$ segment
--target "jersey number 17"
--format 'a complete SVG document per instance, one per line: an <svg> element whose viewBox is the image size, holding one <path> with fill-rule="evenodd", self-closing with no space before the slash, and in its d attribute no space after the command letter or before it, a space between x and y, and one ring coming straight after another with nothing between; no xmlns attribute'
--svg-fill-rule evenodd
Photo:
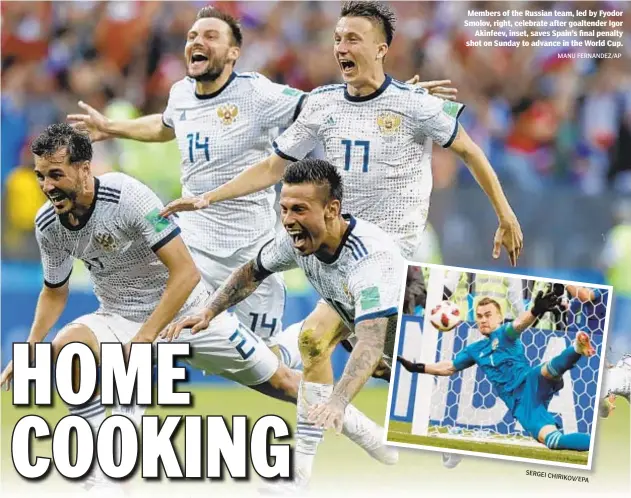
<svg viewBox="0 0 631 498"><path fill-rule="evenodd" d="M362 170L363 174L364 173L368 172L369 160L370 146L370 142L365 140L356 140L354 141L346 139L342 139L341 142L344 147L345 145L345 161L344 170L348 172L351 168L351 159L352 151L354 147L358 147L363 149Z"/></svg>

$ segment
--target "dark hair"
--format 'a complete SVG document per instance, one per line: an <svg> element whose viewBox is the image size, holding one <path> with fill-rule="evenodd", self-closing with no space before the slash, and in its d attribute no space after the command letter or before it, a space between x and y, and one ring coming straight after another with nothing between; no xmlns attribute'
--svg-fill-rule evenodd
<svg viewBox="0 0 631 498"><path fill-rule="evenodd" d="M343 198L343 184L341 176L337 170L337 168L327 161L319 159L304 159L291 164L286 170L282 180L284 184L295 184L310 183L321 186L328 186L329 191L327 201L333 199L337 200L341 202Z"/></svg>
<svg viewBox="0 0 631 498"><path fill-rule="evenodd" d="M383 32L386 40L386 44L390 47L395 31L396 17L393 11L386 5L380 2L366 1L348 1L343 4L339 17L364 17L379 25Z"/></svg>
<svg viewBox="0 0 631 498"><path fill-rule="evenodd" d="M478 307L483 306L489 305L491 304L495 306L500 314L501 316L502 314L502 310L500 305L497 301L493 299L488 297L484 297L478 302L476 306L476 311Z"/></svg>
<svg viewBox="0 0 631 498"><path fill-rule="evenodd" d="M242 47L243 37L241 26L238 20L232 16L212 6L206 6L199 10L196 17L196 21L203 18L216 18L226 23L229 27L231 31L234 44L239 47Z"/></svg>
<svg viewBox="0 0 631 498"><path fill-rule="evenodd" d="M87 161L91 161L93 154L93 150L90 138L87 134L78 131L68 124L64 123L56 123L48 126L45 131L36 138L31 145L31 152L36 155L45 157L53 154L62 148L66 148L68 155L70 164Z"/></svg>

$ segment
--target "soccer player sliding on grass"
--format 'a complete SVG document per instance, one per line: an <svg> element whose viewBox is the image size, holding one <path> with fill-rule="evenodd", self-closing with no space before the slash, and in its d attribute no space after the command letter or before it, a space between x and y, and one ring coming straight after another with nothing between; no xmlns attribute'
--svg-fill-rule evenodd
<svg viewBox="0 0 631 498"><path fill-rule="evenodd" d="M563 388L563 374L578 363L582 356L590 357L596 353L586 332L579 332L574 343L549 361L532 367L525 355L524 346L520 339L520 334L532 325L539 316L559 305L561 298L552 292L545 294L539 292L531 309L510 323L503 323L500 305L492 298L483 298L476 307L476 320L480 333L486 337L469 345L450 360L428 364L414 363L399 356L398 360L408 371L433 375L448 376L477 364L488 378L497 394L505 403L513 416L531 436L551 449L563 450L589 451L591 435L582 433L563 434L559 429L553 415L547 410L553 395Z"/></svg>

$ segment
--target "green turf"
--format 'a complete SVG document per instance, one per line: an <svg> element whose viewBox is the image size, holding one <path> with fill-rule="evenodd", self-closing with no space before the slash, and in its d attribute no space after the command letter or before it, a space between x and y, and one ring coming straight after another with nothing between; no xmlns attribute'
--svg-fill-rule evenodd
<svg viewBox="0 0 631 498"><path fill-rule="evenodd" d="M146 415L223 415L229 424L233 415L247 415L252 423L264 415L273 414L279 415L292 425L295 420L295 406L272 399L245 388L237 387L196 387L190 390L193 394L193 407L170 407L148 408ZM3 480L20 479L13 467L11 457L11 436L13 428L21 417L31 414L42 416L52 428L64 416L68 414L67 409L60 400L56 399L52 407L16 407L11 405L11 393L2 392L2 435L1 439L2 469ZM378 469L382 467L345 438L331 434L322 445L316 461L316 472L321 471L333 476L345 474L347 469L359 471L359 469ZM384 423L387 390L383 388L364 389L354 404L380 424ZM34 445L34 455L45 457L52 456L50 439L43 442L37 441ZM179 431L176 440L176 448L183 454L184 431ZM345 465L341 467L334 463L340 461L340 455L344 456Z"/></svg>
<svg viewBox="0 0 631 498"><path fill-rule="evenodd" d="M545 447L521 446L488 441L475 441L447 438L411 435L411 423L397 422L392 422L389 427L388 440L394 442L436 447L517 457L522 458L562 462L581 465L586 465L588 461L588 453L573 451L554 451Z"/></svg>
<svg viewBox="0 0 631 498"><path fill-rule="evenodd" d="M559 462L582 465L586 465L588 461L588 452L564 451L554 451L544 447L522 446L499 443L495 441L480 441L460 440L456 438L447 438L411 435L411 429L412 423L393 421L389 424L388 441L423 446L435 447L501 455L523 458ZM609 419L600 421L598 438L619 445L622 440L627 447L630 438L629 419L629 404L620 398L617 403L617 409Z"/></svg>
<svg viewBox="0 0 631 498"><path fill-rule="evenodd" d="M419 478L420 472L428 481L423 484L425 489L432 486L440 488L441 484L456 478L458 487L481 482L479 477L493 473L496 489L510 488L523 479L529 485L537 484L525 475L526 469L539 467L528 464L468 457L456 469L450 470L443 467L440 458L435 452L402 448L399 463L393 467L386 467L376 462L342 436L328 433L320 446L315 462L313 486L316 490L342 482L349 486L354 478L373 490L383 490L382 496L389 496L393 485L402 486ZM295 418L295 406L276 401L244 388L197 387L192 390L194 395L194 406L190 408L150 408L146 414L211 415L224 415L229 422L232 415L249 415L251 422L267 414L278 414L291 423ZM588 474L593 485L615 490L617 486L628 485L630 464L629 455L629 406L623 402L618 402L618 408L610 418L599 422L594 471ZM12 483L23 484L13 467L11 457L11 433L19 418L29 414L36 414L45 418L51 426L68 413L66 409L59 401L54 407L19 408L11 406L11 393L3 392L1 397L2 415L2 433L0 444L2 459L2 486ZM386 388L370 388L361 392L354 404L381 425L384 421L387 392ZM147 493L168 488L173 483L163 481L153 482L143 481L137 474L130 485ZM237 491L233 496L239 496L246 489L255 489L260 483L255 473L251 471L252 483L235 483L228 478L220 485ZM50 456L50 440L36 443L34 449L34 456ZM206 496L207 481L192 483L186 481L186 490L202 488L202 496ZM46 480L47 487L57 483L69 486L53 472ZM181 453L184 434L179 432L177 446ZM553 486L556 481L542 480L540 485ZM390 428L395 429L398 424L394 422ZM184 496L174 492L172 496ZM27 484L26 492L32 488ZM560 487L568 484L559 482Z"/></svg>

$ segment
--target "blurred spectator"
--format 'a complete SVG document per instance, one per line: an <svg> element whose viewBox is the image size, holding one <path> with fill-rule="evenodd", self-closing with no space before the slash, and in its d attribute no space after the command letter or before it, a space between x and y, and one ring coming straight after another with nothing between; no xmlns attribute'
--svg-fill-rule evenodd
<svg viewBox="0 0 631 498"><path fill-rule="evenodd" d="M612 358L618 358L623 354L631 351L631 200L625 199L618 204L615 215L615 225L606 236L604 248L601 257L601 263L607 278L607 283L614 287L614 298L612 310L612 322L610 326L610 349L612 353Z"/></svg>
<svg viewBox="0 0 631 498"><path fill-rule="evenodd" d="M514 189L541 194L564 186L588 194L599 194L609 189L631 193L631 79L628 32L620 59L559 59L557 49L540 48L466 47L466 41L476 34L464 25L468 8L499 10L506 4L498 2L393 2L399 19L395 39L386 58L386 70L401 81L419 73L423 79L450 78L459 90L459 99L468 105L461 119L464 126L489 157L501 178ZM29 140L46 125L78 110L75 103L81 99L108 113L158 113L164 110L171 85L184 76L183 51L186 34L203 2L6 2L2 2L2 191L8 195L10 173L25 161L20 157ZM260 71L274 80L306 90L339 81L339 70L332 55L333 31L339 12L339 2L269 2L217 2L213 4L241 18L244 29L244 50L236 69ZM175 144L136 144L118 141L96 145L94 166L99 174L112 169L126 171L151 185L165 201L179 195L179 160ZM433 166L435 189L444 191L474 181L454 155L435 147ZM516 206L526 228L536 220L536 204ZM25 214L4 216L16 233L27 228L19 219ZM545 2L547 8L574 9L575 2ZM11 191L22 191L22 170L11 179ZM631 22L630 14L623 4L610 1L610 7L627 10L623 21ZM40 202L38 194L20 193L29 196L26 206ZM511 8L519 8L520 2L511 2Z"/></svg>
<svg viewBox="0 0 631 498"><path fill-rule="evenodd" d="M615 225L607 235L603 252L601 258L601 263L604 269L609 284L614 286L616 292L619 296L631 299L631 200L623 200L617 205Z"/></svg>

